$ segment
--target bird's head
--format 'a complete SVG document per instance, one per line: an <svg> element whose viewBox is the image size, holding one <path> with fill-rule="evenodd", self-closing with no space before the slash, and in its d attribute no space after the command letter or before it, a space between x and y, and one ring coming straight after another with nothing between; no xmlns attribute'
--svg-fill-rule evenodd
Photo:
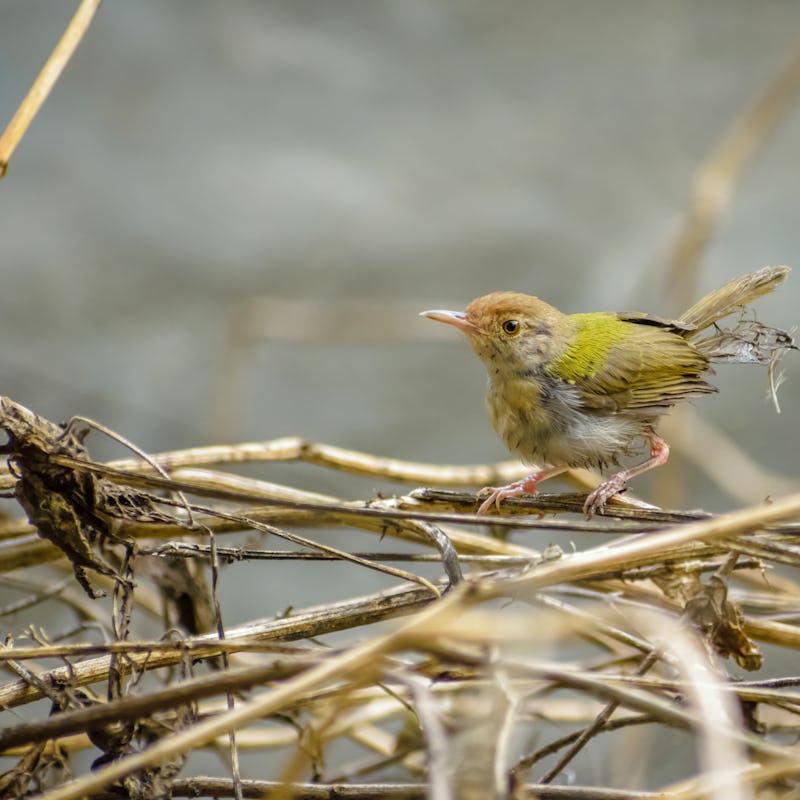
<svg viewBox="0 0 800 800"><path fill-rule="evenodd" d="M473 349L487 367L491 376L523 374L536 371L545 365L568 344L571 333L569 318L555 308L536 297L512 292L497 292L473 300L464 311L433 310L422 312L421 316L455 326L464 333Z"/></svg>

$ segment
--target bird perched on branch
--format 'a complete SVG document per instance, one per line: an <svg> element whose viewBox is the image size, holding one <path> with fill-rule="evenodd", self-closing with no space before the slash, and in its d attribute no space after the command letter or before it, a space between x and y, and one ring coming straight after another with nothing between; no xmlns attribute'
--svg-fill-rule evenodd
<svg viewBox="0 0 800 800"><path fill-rule="evenodd" d="M535 492L540 482L572 468L617 465L645 442L651 448L647 460L616 472L588 495L583 509L589 517L612 497L625 490L628 480L668 461L669 446L654 430L658 419L678 402L718 390L704 379L714 362L775 364L784 350L795 347L791 335L743 316L728 330L715 323L776 288L785 278L790 268L782 266L762 269L732 281L704 297L676 320L665 320L642 313L597 312L567 315L536 297L512 292L492 293L472 301L464 311L430 310L420 315L452 325L462 331L490 374L487 404L493 427L513 454L525 462L542 466L528 477L503 487L483 489L490 493L478 511L484 513L505 498Z"/></svg>

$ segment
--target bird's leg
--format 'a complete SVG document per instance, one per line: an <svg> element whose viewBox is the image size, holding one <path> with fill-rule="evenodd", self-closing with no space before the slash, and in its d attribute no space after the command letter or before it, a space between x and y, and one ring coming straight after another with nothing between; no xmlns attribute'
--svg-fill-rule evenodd
<svg viewBox="0 0 800 800"><path fill-rule="evenodd" d="M607 479L588 495L583 507L585 514L589 518L603 507L610 498L624 490L629 480L655 467L663 465L669 458L669 445L652 430L646 434L650 444L650 457L642 463L620 471Z"/></svg>
<svg viewBox="0 0 800 800"><path fill-rule="evenodd" d="M509 497L513 497L525 494L535 494L539 483L566 471L567 467L562 466L545 469L532 473L526 477L502 487L485 487L479 494L489 492L489 497L480 505L477 514L485 514L494 504L499 509L500 502Z"/></svg>

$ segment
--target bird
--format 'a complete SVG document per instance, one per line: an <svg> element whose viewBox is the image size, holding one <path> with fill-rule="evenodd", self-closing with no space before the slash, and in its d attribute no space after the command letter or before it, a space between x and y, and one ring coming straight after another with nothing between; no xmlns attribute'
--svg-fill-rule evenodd
<svg viewBox="0 0 800 800"><path fill-rule="evenodd" d="M622 459L635 455L646 444L650 453L645 460L614 472L587 496L583 509L588 518L602 509L611 498L626 490L629 480L667 462L670 448L655 430L659 419L677 404L718 390L706 380L714 362L775 364L785 350L796 349L791 334L747 317L742 308L780 285L791 270L786 266L763 268L733 280L699 300L677 319L665 319L639 312L597 312L566 314L535 296L514 292L496 292L474 299L464 311L428 310L420 315L459 328L488 371L487 407L493 428L514 455L537 469L525 478L501 487L487 487L480 492L488 495L477 512L483 515L509 497L535 493L540 483L571 468L619 468ZM740 319L731 329L716 323L740 309Z"/></svg>

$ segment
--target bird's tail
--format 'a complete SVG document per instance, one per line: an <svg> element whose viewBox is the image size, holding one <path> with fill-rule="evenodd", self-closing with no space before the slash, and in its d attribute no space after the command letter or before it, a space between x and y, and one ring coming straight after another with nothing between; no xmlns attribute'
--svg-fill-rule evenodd
<svg viewBox="0 0 800 800"><path fill-rule="evenodd" d="M707 294L683 314L678 321L692 328L696 333L705 329L736 310L773 291L783 282L790 270L786 265L775 267L766 267L731 281L720 288Z"/></svg>
<svg viewBox="0 0 800 800"><path fill-rule="evenodd" d="M687 338L691 339L693 345L711 361L734 363L756 363L768 366L770 391L775 407L779 410L776 393L781 377L776 369L781 357L788 349L796 349L791 332L765 325L752 317L742 314L737 322L730 328L716 326L716 322L764 295L768 294L781 284L790 270L787 266L767 267L734 280L705 296L681 316L678 321L688 328Z"/></svg>

